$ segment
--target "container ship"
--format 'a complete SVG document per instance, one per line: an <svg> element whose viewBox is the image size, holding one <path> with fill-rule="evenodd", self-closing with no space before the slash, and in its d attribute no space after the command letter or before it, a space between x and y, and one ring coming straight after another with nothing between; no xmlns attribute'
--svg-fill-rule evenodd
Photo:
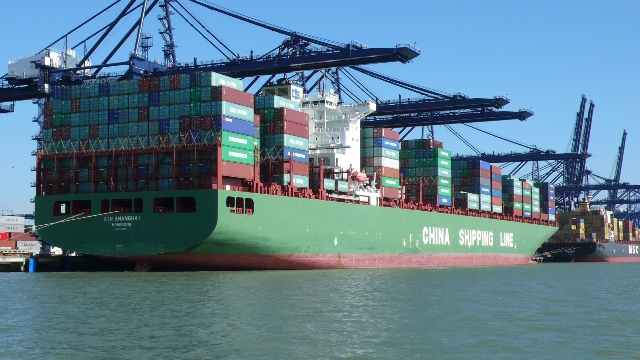
<svg viewBox="0 0 640 360"><path fill-rule="evenodd" d="M552 200L553 186L501 174L501 169L482 161L453 161L441 142L429 139L399 140L399 133L385 128L361 128L361 119L375 111L374 101L343 105L332 91L306 95L301 87L285 81L264 86L259 97L243 91L243 81L211 72L195 72L188 74L145 77L115 81L51 86L51 97L45 101L42 146L37 153L35 212L36 233L47 243L70 251L132 264L138 270L213 270L375 268L510 265L530 263L535 250L557 230Z"/></svg>
<svg viewBox="0 0 640 360"><path fill-rule="evenodd" d="M534 260L541 262L640 262L640 229L635 227L633 221L617 219L612 211L608 211L604 209L591 209L589 202L585 199L580 203L577 211L565 212L558 213L557 217L559 226L558 231L535 252Z"/></svg>

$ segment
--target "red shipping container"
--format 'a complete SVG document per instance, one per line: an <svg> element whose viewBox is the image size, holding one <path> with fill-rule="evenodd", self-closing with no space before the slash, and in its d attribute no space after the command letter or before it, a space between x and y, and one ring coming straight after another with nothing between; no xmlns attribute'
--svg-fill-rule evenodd
<svg viewBox="0 0 640 360"><path fill-rule="evenodd" d="M523 202L523 200L522 195L509 194L505 194L507 195L507 201L510 202Z"/></svg>
<svg viewBox="0 0 640 360"><path fill-rule="evenodd" d="M254 114L254 126L255 126L259 127L260 125L260 115L256 114Z"/></svg>
<svg viewBox="0 0 640 360"><path fill-rule="evenodd" d="M503 213L509 215L513 215L520 216L520 218L523 214L523 210L515 209L507 207L503 207Z"/></svg>
<svg viewBox="0 0 640 360"><path fill-rule="evenodd" d="M522 202L525 203L531 204L532 202L532 198L529 196L522 196Z"/></svg>
<svg viewBox="0 0 640 360"><path fill-rule="evenodd" d="M143 106L145 107L139 107L138 110L138 121L140 122L149 121L149 107Z"/></svg>
<svg viewBox="0 0 640 360"><path fill-rule="evenodd" d="M385 177L388 177L398 179L400 178L400 170L386 167L375 167L374 169L376 173L377 176L381 175ZM370 175L372 174L368 174L366 175Z"/></svg>
<svg viewBox="0 0 640 360"><path fill-rule="evenodd" d="M490 170L482 169L480 169L479 172L481 178L490 179L491 179L491 174Z"/></svg>
<svg viewBox="0 0 640 360"><path fill-rule="evenodd" d="M140 78L138 81L138 93L142 93L149 92L150 90L151 79L149 78Z"/></svg>
<svg viewBox="0 0 640 360"><path fill-rule="evenodd" d="M544 220L548 221L549 219L549 215L544 213L541 213L540 216L541 219Z"/></svg>
<svg viewBox="0 0 640 360"><path fill-rule="evenodd" d="M300 175L309 176L309 169L308 164L292 161L291 163L285 162L274 161L272 162L266 162L261 164L260 169L262 174L288 174L291 168L294 174L295 175Z"/></svg>
<svg viewBox="0 0 640 360"><path fill-rule="evenodd" d="M532 212L532 218L535 219L541 219L541 213L537 212L539 213L535 212Z"/></svg>
<svg viewBox="0 0 640 360"><path fill-rule="evenodd" d="M172 74L174 75L169 75L169 85L171 90L180 89L180 85L181 75L177 74Z"/></svg>
<svg viewBox="0 0 640 360"><path fill-rule="evenodd" d="M373 131L374 137L376 137L381 138L379 137L390 139L395 141L399 141L399 133L390 129L382 128L374 128Z"/></svg>
<svg viewBox="0 0 640 360"><path fill-rule="evenodd" d="M71 99L71 112L73 113L80 112L81 107L80 105L80 101L82 101L78 98L73 98L75 99Z"/></svg>
<svg viewBox="0 0 640 360"><path fill-rule="evenodd" d="M501 190L502 192L502 183L497 181L492 181L491 184L491 189L497 190Z"/></svg>
<svg viewBox="0 0 640 360"><path fill-rule="evenodd" d="M5 240L0 242L0 250L15 250L16 248L16 240Z"/></svg>
<svg viewBox="0 0 640 360"><path fill-rule="evenodd" d="M298 111L290 109L284 108L274 108L274 120L278 121L278 120L291 122L299 124L309 126L309 119L308 114Z"/></svg>
<svg viewBox="0 0 640 360"><path fill-rule="evenodd" d="M385 198L397 199L400 195L400 190L396 188L384 187L384 186L380 188L381 190L381 196Z"/></svg>
<svg viewBox="0 0 640 360"><path fill-rule="evenodd" d="M246 106L254 109L254 95L243 91L227 87L221 86L215 86L211 88L212 101L225 101L240 105Z"/></svg>
<svg viewBox="0 0 640 360"><path fill-rule="evenodd" d="M503 201L502 198L498 197L492 197L492 205L501 205L499 206L503 205Z"/></svg>
<svg viewBox="0 0 640 360"><path fill-rule="evenodd" d="M304 138L309 138L309 133L308 126L286 121L276 120L271 128L271 134L287 134L296 136Z"/></svg>
<svg viewBox="0 0 640 360"><path fill-rule="evenodd" d="M502 174L502 168L501 168L498 166L490 165L491 173L498 174Z"/></svg>
<svg viewBox="0 0 640 360"><path fill-rule="evenodd" d="M254 165L241 164L237 163L227 162L223 161L221 169L217 169L217 163L215 160L212 164L212 168L217 175L217 170L221 170L222 176L229 177L244 179L253 179L254 171ZM217 177L213 175L213 182L216 183Z"/></svg>
<svg viewBox="0 0 640 360"><path fill-rule="evenodd" d="M200 130L211 130L212 128L212 118L209 116L200 116L199 118L198 116L199 126Z"/></svg>
<svg viewBox="0 0 640 360"><path fill-rule="evenodd" d="M523 181L522 184L523 189L527 189L530 190L532 189L532 185Z"/></svg>
<svg viewBox="0 0 640 360"><path fill-rule="evenodd" d="M193 130L199 130L201 126L200 121L200 116L181 116L179 120L179 131L182 132L187 132Z"/></svg>
<svg viewBox="0 0 640 360"><path fill-rule="evenodd" d="M9 232L0 232L0 241L5 241L10 239L11 237L11 233Z"/></svg>

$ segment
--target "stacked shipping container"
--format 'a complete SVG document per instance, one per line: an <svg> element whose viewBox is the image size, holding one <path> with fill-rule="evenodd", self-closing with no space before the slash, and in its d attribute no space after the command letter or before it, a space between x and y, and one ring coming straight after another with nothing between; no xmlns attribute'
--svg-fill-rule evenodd
<svg viewBox="0 0 640 360"><path fill-rule="evenodd" d="M290 173L293 173L293 186L304 188L309 188L309 144L308 140L309 134L309 115L299 111L299 102L276 96L255 97L256 113L260 116L261 152L262 163L260 172L262 181L268 183L274 182L283 185L290 184Z"/></svg>
<svg viewBox="0 0 640 360"><path fill-rule="evenodd" d="M405 189L407 200L419 202L419 201L446 206L451 206L453 197L451 156L450 151L443 148L443 144L438 141L426 139L402 140L402 149L400 154L401 160L401 171L405 179L406 184ZM422 199L420 199L420 190L422 182Z"/></svg>
<svg viewBox="0 0 640 360"><path fill-rule="evenodd" d="M578 211L558 213L559 229L548 242L553 243L563 243L581 241L612 241L633 242L640 240L640 229L635 228L633 221L627 220L621 220L614 217L612 212L601 209L591 209L585 204L581 204Z"/></svg>
<svg viewBox="0 0 640 360"><path fill-rule="evenodd" d="M221 175L239 179L253 179L254 148L258 145L258 129L254 126L253 95L242 91L243 81L210 72L196 72L189 74L163 76L113 82L54 87L52 100L45 102L43 141L40 182L45 193L77 193L146 190L160 190L210 187L218 171L216 143L222 144Z"/></svg>
<svg viewBox="0 0 640 360"><path fill-rule="evenodd" d="M523 185L521 181L517 178L513 177L509 175L502 175L503 197L503 212L508 215L523 216Z"/></svg>
<svg viewBox="0 0 640 360"><path fill-rule="evenodd" d="M365 128L361 130L361 159L360 159L362 170L368 175L376 177L376 182L380 189L380 193L383 198L399 199L400 195L400 152L399 133L390 129L380 128Z"/></svg>

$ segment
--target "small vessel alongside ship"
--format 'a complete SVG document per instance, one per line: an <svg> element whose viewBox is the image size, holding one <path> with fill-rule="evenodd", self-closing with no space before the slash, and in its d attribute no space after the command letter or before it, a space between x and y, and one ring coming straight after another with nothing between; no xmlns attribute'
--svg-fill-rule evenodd
<svg viewBox="0 0 640 360"><path fill-rule="evenodd" d="M540 262L640 262L640 229L636 229L632 221L617 219L612 211L601 209L591 209L589 201L585 199L579 204L578 211L560 212L557 215L559 230L537 250L533 259Z"/></svg>

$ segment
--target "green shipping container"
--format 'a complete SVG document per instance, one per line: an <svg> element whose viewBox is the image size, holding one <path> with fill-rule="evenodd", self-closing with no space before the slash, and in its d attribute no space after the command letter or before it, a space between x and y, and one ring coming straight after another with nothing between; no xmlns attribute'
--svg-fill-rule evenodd
<svg viewBox="0 0 640 360"><path fill-rule="evenodd" d="M266 96L262 97L256 97L255 104L256 108L287 108L292 109L296 111L300 109L300 104L296 101L288 99L278 96Z"/></svg>
<svg viewBox="0 0 640 360"><path fill-rule="evenodd" d="M294 173L293 179L294 177L293 185L300 188L308 188L309 186L309 178L308 176L296 175ZM274 180L274 182L280 183L282 185L288 185L289 183L290 175L288 174L281 174L283 175L278 174L273 176Z"/></svg>
<svg viewBox="0 0 640 360"><path fill-rule="evenodd" d="M222 147L222 160L225 161L237 163L250 165L254 164L254 159L253 152L249 150L231 147Z"/></svg>
<svg viewBox="0 0 640 360"><path fill-rule="evenodd" d="M254 148L255 144L255 138L248 136L225 131L221 131L222 145L225 146L233 147L248 150L252 152Z"/></svg>
<svg viewBox="0 0 640 360"><path fill-rule="evenodd" d="M479 194L464 192L457 192L456 191L455 196L457 199L463 199L469 201L475 202L479 202L480 201L480 197Z"/></svg>
<svg viewBox="0 0 640 360"><path fill-rule="evenodd" d="M397 160L399 159L399 152L395 150L389 149L382 147L377 147L373 148L365 149L366 150L372 149L373 150L371 155L368 154L368 152L363 155L366 157L384 157Z"/></svg>
<svg viewBox="0 0 640 360"><path fill-rule="evenodd" d="M254 113L252 108L224 101L215 101L211 103L211 114L206 114L203 107L202 111L202 115L223 115L242 120L252 122L254 121Z"/></svg>
<svg viewBox="0 0 640 360"><path fill-rule="evenodd" d="M309 148L308 143L308 139L287 134L271 134L269 135L264 135L264 146L282 146L289 147L295 149L308 151Z"/></svg>
<svg viewBox="0 0 640 360"><path fill-rule="evenodd" d="M399 179L391 178L382 176L382 180L380 185L385 187L396 188L400 188L400 183ZM449 188L449 192L450 194L450 190Z"/></svg>
<svg viewBox="0 0 640 360"><path fill-rule="evenodd" d="M502 206L498 205L493 205L493 210L491 210L495 213L502 213L503 211Z"/></svg>
<svg viewBox="0 0 640 360"><path fill-rule="evenodd" d="M466 208L474 210L480 210L480 203L477 201L466 201ZM461 203L462 208L463 207L465 207L465 203L463 200ZM454 203L456 206L460 206L458 204Z"/></svg>
<svg viewBox="0 0 640 360"><path fill-rule="evenodd" d="M491 212L492 210L492 205L491 203L487 203L481 202L480 205L480 210L482 211L486 211Z"/></svg>
<svg viewBox="0 0 640 360"><path fill-rule="evenodd" d="M227 76L213 72L202 72L201 77L201 85L206 86L223 86L239 90L244 90L244 86L242 80L237 79Z"/></svg>
<svg viewBox="0 0 640 360"><path fill-rule="evenodd" d="M337 191L346 193L349 189L348 183L347 181L337 180L336 179L336 183Z"/></svg>
<svg viewBox="0 0 640 360"><path fill-rule="evenodd" d="M452 173L450 169L439 167L430 167L424 169L424 173L422 175L434 176L451 178Z"/></svg>
<svg viewBox="0 0 640 360"><path fill-rule="evenodd" d="M332 179L327 179L325 178L323 182L325 191L326 190L329 190L334 191L336 186L336 184L334 180Z"/></svg>

